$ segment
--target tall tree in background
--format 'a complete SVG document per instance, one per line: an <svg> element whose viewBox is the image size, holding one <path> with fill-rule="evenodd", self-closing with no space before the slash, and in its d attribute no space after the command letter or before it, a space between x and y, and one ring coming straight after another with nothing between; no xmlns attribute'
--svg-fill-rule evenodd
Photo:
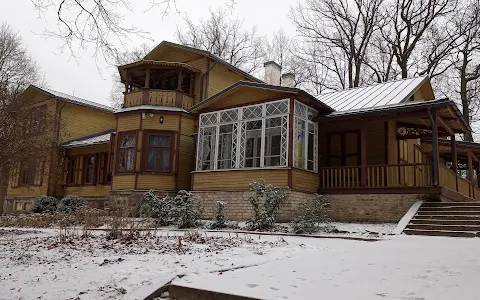
<svg viewBox="0 0 480 300"><path fill-rule="evenodd" d="M229 18L229 13L225 10L220 9L216 10L211 10L208 19L202 19L197 23L186 17L184 20L184 27L177 27L176 33L176 37L179 42L184 45L200 49L206 50L223 59L234 66L243 70L249 73L254 73L263 62L264 55L262 49L262 45L261 38L258 36L254 27L249 30L243 29L243 20L236 18Z"/></svg>
<svg viewBox="0 0 480 300"><path fill-rule="evenodd" d="M386 25L382 27L382 37L389 44L395 58L395 62L397 66L401 71L401 77L404 78L415 74L409 74L410 69L414 69L416 74L427 74L434 76L444 72L448 67L441 68L444 62L448 57L453 45L452 40L446 32L445 25L455 8L458 1L455 0L400 0L398 1L390 1L385 8L385 17L390 16Z"/></svg>
<svg viewBox="0 0 480 300"><path fill-rule="evenodd" d="M306 0L304 4L299 4L291 10L291 17L300 35L306 44L316 44L320 46L310 45L310 49L325 53L325 67L337 77L340 88L360 86L362 77L362 70L369 43L374 32L378 30L379 18L379 9L384 0ZM318 51L319 46L324 47L322 51Z"/></svg>
<svg viewBox="0 0 480 300"><path fill-rule="evenodd" d="M460 10L463 14L456 14L456 18L454 23L456 36L452 37L455 42L455 55L453 58L455 77L458 78L459 93L463 116L466 122L471 125L475 121L473 116L477 115L480 105L480 98L478 94L480 93L480 1L474 0L463 4ZM468 141L473 141L472 132L465 133L464 139Z"/></svg>
<svg viewBox="0 0 480 300"><path fill-rule="evenodd" d="M151 51L152 47L146 44L142 44L139 48L135 48L131 51L125 51L117 54L115 61L115 65L118 66L134 62L142 59ZM124 94L125 86L121 83L120 76L118 70L114 70L112 74L112 79L114 83L110 92L110 102L112 106L116 108L120 108L124 101Z"/></svg>

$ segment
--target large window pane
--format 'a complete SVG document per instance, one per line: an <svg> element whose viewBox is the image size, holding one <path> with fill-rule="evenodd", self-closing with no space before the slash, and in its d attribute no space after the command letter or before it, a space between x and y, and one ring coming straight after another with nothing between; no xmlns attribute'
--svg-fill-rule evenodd
<svg viewBox="0 0 480 300"><path fill-rule="evenodd" d="M147 155L146 170L154 172L170 172L170 159L172 139L172 135L163 133L164 134L156 133L148 133L147 146Z"/></svg>
<svg viewBox="0 0 480 300"><path fill-rule="evenodd" d="M216 127L207 127L201 129L200 135L199 137L200 141L199 148L199 160L200 158L199 168L202 170L214 170L214 159L215 145L216 131Z"/></svg>
<svg viewBox="0 0 480 300"><path fill-rule="evenodd" d="M160 151L160 171L166 172L169 171L170 167L170 149L168 148L162 148Z"/></svg>
<svg viewBox="0 0 480 300"><path fill-rule="evenodd" d="M170 141L171 137L168 135L150 135L149 138L149 146L150 146L157 147L155 146L162 147L170 147Z"/></svg>
<svg viewBox="0 0 480 300"><path fill-rule="evenodd" d="M245 156L245 167L260 167L261 146L262 126L262 120L258 120L254 121L250 121L246 122L246 128L245 133L246 137Z"/></svg>
<svg viewBox="0 0 480 300"><path fill-rule="evenodd" d="M232 155L233 139L233 123L228 125L221 125L219 128L219 142L217 168L220 169L228 169L232 168L232 159L233 153Z"/></svg>
<svg viewBox="0 0 480 300"><path fill-rule="evenodd" d="M264 166L279 166L280 164L281 149L282 135L281 137L282 131L282 117L277 117L275 118L266 119L265 140Z"/></svg>
<svg viewBox="0 0 480 300"><path fill-rule="evenodd" d="M147 165L147 170L153 170L157 169L157 149L150 149L148 150Z"/></svg>
<svg viewBox="0 0 480 300"><path fill-rule="evenodd" d="M314 125L310 123L308 123L308 141L307 146L308 144L307 153L307 170L309 170L313 171L314 169Z"/></svg>
<svg viewBox="0 0 480 300"><path fill-rule="evenodd" d="M295 166L299 168L305 168L305 148L306 144L305 129L305 121L297 118L297 121L295 125L296 127L295 134L296 132L295 139L295 160Z"/></svg>

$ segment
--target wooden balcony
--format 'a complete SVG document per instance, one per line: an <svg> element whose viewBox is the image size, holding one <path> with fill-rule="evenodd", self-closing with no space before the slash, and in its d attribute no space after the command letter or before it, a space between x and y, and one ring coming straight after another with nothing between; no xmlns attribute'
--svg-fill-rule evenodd
<svg viewBox="0 0 480 300"><path fill-rule="evenodd" d="M181 107L185 109L188 109L194 105L194 99L181 91L159 90L145 89L141 89L143 90L130 92L125 94L124 107L130 107L144 105L164 106Z"/></svg>

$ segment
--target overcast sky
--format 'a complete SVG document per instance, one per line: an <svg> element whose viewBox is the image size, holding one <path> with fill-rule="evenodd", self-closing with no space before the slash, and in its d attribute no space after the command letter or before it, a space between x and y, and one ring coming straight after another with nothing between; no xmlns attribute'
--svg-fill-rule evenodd
<svg viewBox="0 0 480 300"><path fill-rule="evenodd" d="M100 60L96 63L92 57L93 51L81 52L77 60L72 59L68 51L60 52L61 41L41 36L45 29L52 28L58 24L53 11L40 17L30 0L1 0L0 19L10 25L21 37L32 57L36 60L45 76L49 87L55 90L105 104L109 104L108 96L112 85L111 73L116 70ZM210 8L226 7L225 0L202 1L188 0L177 0L178 14L172 9L167 17L162 18L163 8L157 8L147 11L149 0L131 0L132 4L137 2L144 4L139 7L133 7L135 12L127 14L127 20L133 25L149 32L153 41L144 41L149 44L157 44L164 40L175 42L174 34L177 24L182 24L182 18L187 14L192 19L196 20L201 17L207 17ZM282 27L288 35L294 35L295 29L291 22L287 17L290 7L295 2L280 0L236 0L237 3L232 13L242 19L246 28L255 26L260 35L269 35ZM135 37L128 45L129 50L145 42Z"/></svg>

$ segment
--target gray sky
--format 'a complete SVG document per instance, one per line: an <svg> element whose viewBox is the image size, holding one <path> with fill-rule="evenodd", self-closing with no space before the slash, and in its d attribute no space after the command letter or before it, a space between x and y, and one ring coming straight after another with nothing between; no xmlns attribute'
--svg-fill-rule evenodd
<svg viewBox="0 0 480 300"><path fill-rule="evenodd" d="M112 85L111 74L115 69L101 60L96 63L92 57L94 51L81 52L76 60L72 58L67 50L62 53L60 47L62 45L61 41L42 36L43 30L56 27L57 21L53 10L47 14L40 16L33 6L30 0L2 0L0 12L0 19L10 25L23 39L24 43L31 55L38 63L46 77L48 86L55 90L105 104L109 104L108 97ZM225 7L225 0L198 1L186 0L177 0L177 6L179 13L172 9L167 17L162 18L163 8L157 8L147 11L149 0L132 0L131 3L144 4L139 7L133 7L134 11L126 14L128 22L141 29L149 32L153 41L146 40L146 44L157 44L164 40L175 41L174 35L176 24L182 24L182 18L186 13L192 19L196 20L201 17L207 16L209 8ZM281 0L236 0L237 4L232 14L244 20L244 27L249 28L256 25L258 33L263 36L268 35L282 27L288 35L295 35L295 29L287 15L291 5L296 2ZM143 41L138 38L133 38L126 47L130 49L140 45Z"/></svg>

